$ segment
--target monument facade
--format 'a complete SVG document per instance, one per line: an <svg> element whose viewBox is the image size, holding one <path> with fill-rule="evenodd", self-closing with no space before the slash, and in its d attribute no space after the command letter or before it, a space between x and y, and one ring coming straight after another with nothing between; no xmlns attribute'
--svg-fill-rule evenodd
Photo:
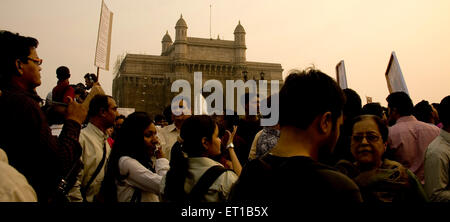
<svg viewBox="0 0 450 222"><path fill-rule="evenodd" d="M188 26L181 15L175 26L176 33L174 42L167 31L162 40L162 50L160 56L153 55L127 54L116 68L113 83L113 95L119 107L133 108L137 111L145 111L152 115L161 114L166 106L170 105L172 98L180 93L171 92L171 85L175 80L184 79L189 81L193 90L194 72L203 72L203 83L210 79L218 80L225 86L225 80L257 80L267 80L269 91L271 80L277 80L282 83L282 69L281 64L255 62L247 61L246 56L245 30L239 22L234 31L234 41L217 39L187 37Z"/></svg>

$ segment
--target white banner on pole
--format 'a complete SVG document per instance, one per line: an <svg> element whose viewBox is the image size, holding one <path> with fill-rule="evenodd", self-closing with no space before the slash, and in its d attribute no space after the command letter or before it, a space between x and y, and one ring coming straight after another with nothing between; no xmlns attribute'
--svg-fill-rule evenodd
<svg viewBox="0 0 450 222"><path fill-rule="evenodd" d="M398 92L398 91L402 91L408 94L409 96L409 92L400 67L398 60L395 53L396 52L392 52L387 69L385 75L389 91L389 93Z"/></svg>
<svg viewBox="0 0 450 222"><path fill-rule="evenodd" d="M348 88L347 83L346 74L345 65L343 60L341 60L336 66L336 78L338 85L342 88L340 89L344 89Z"/></svg>
<svg viewBox="0 0 450 222"><path fill-rule="evenodd" d="M113 13L109 10L103 0L102 4L99 24L98 35L95 57L95 66L96 66L105 70L109 70L110 49L111 43L111 35L112 27Z"/></svg>

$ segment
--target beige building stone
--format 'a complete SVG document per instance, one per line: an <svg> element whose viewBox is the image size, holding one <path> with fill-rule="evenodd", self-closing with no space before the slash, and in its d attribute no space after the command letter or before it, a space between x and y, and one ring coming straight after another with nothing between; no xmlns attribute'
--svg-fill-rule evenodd
<svg viewBox="0 0 450 222"><path fill-rule="evenodd" d="M262 79L270 81L277 80L282 84L282 64L253 62L246 60L245 30L239 22L234 31L234 41L227 40L187 37L188 26L182 16L175 25L176 34L174 43L167 31L162 40L162 51L160 56L151 55L127 54L117 66L115 72L115 77L113 81L113 95L119 107L128 108L133 108L137 111L145 111L152 115L161 114L164 108L170 104L173 97L180 93L171 93L171 85L175 80L184 79L191 83L191 89L194 90L193 81L194 72L202 71L203 75L203 83L211 78L221 81L224 92L226 88L225 80L258 80ZM224 104L225 109L225 97Z"/></svg>

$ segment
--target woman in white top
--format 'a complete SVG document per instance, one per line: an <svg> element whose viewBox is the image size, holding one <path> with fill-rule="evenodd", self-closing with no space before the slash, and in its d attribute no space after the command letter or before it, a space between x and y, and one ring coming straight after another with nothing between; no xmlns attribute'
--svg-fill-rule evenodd
<svg viewBox="0 0 450 222"><path fill-rule="evenodd" d="M221 140L218 136L218 127L214 120L209 116L203 115L196 115L188 118L183 124L180 131L181 145L172 147L171 168L163 180L161 190L163 201L174 202L183 202L187 201L196 202L222 202L227 200L232 186L237 180L242 168L233 149L233 138L236 131L236 126L232 134L228 131L230 138L227 142L227 152L230 152L230 157L233 164L234 171L229 170L225 171L222 164L210 158L221 154ZM194 199L191 192L205 173L214 166L218 166L223 170L216 176L212 178L211 183L205 183L205 189L197 189L203 192L196 192Z"/></svg>
<svg viewBox="0 0 450 222"><path fill-rule="evenodd" d="M112 148L107 167L102 187L102 193L105 202L159 202L160 186L162 177L166 174L169 169L169 162L157 148L159 141L157 137L155 125L147 113L143 112L134 112L125 119ZM151 161L154 155L156 158L155 164Z"/></svg>

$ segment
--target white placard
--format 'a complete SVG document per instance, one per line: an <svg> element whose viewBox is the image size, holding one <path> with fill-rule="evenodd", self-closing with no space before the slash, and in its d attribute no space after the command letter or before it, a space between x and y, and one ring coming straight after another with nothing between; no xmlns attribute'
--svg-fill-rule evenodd
<svg viewBox="0 0 450 222"><path fill-rule="evenodd" d="M112 26L113 14L108 8L102 0L102 4L99 24L97 44L96 47L95 60L94 65L105 70L109 70L110 49L111 43L111 36Z"/></svg>
<svg viewBox="0 0 450 222"><path fill-rule="evenodd" d="M343 60L341 60L336 66L336 78L337 82L341 88L341 89L345 89L348 88L347 83L346 74L345 65Z"/></svg>
<svg viewBox="0 0 450 222"><path fill-rule="evenodd" d="M395 53L396 52L392 52L387 69L385 75L389 91L389 93L398 92L398 91L402 91L408 94L409 96L409 92L400 67L398 60Z"/></svg>
<svg viewBox="0 0 450 222"><path fill-rule="evenodd" d="M135 112L135 108L117 108L118 113L125 116L126 117L130 114L134 112Z"/></svg>

